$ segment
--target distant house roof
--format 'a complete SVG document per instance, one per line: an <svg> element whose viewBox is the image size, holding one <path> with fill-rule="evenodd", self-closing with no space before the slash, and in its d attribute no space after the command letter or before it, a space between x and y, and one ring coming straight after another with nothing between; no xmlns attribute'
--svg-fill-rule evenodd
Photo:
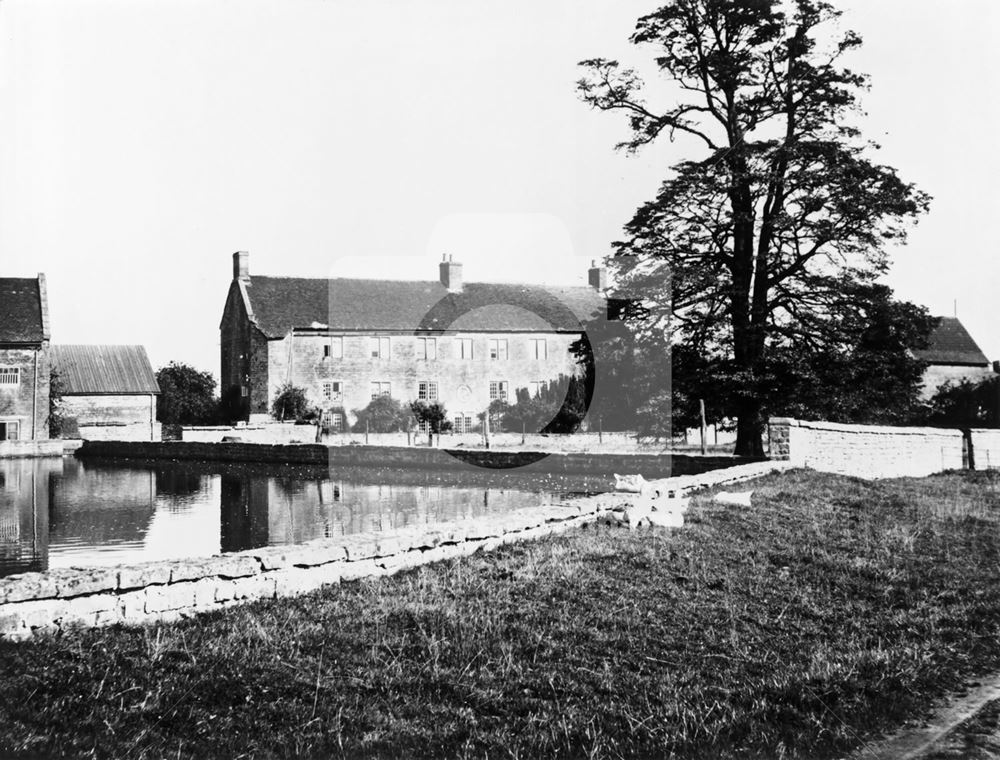
<svg viewBox="0 0 1000 760"><path fill-rule="evenodd" d="M0 343L11 343L26 344L39 343L48 339L47 310L44 277L36 278L0 278Z"/></svg>
<svg viewBox="0 0 1000 760"><path fill-rule="evenodd" d="M940 365L967 365L972 366L989 365L989 361L957 317L941 317L938 327L931 333L927 349L913 351L916 357L931 364Z"/></svg>
<svg viewBox="0 0 1000 760"><path fill-rule="evenodd" d="M355 279L315 279L255 276L244 283L253 320L268 337L281 338L294 328L313 328L337 330L407 330L524 331L580 332L580 323L604 313L606 301L595 289L586 287L546 287L517 284L468 283L458 292L450 292L438 282Z"/></svg>
<svg viewBox="0 0 1000 760"><path fill-rule="evenodd" d="M53 366L59 374L65 395L108 394L146 394L159 393L159 387L143 346L135 345L54 345L51 349Z"/></svg>

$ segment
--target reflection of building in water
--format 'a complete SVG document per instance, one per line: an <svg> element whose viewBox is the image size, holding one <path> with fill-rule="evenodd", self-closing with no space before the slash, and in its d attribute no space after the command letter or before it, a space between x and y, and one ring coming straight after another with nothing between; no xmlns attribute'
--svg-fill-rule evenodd
<svg viewBox="0 0 1000 760"><path fill-rule="evenodd" d="M67 459L61 477L52 478L50 506L50 549L53 554L60 550L69 556L66 561L70 562L72 553L81 545L98 546L111 550L138 549L142 546L155 510L156 484L154 471L145 469L126 469L119 464L104 466L91 462L85 464L78 460Z"/></svg>
<svg viewBox="0 0 1000 760"><path fill-rule="evenodd" d="M44 458L40 459L0 459L0 576L23 572L46 570L48 566L49 501L49 479L51 474L60 472L63 465L63 458Z"/></svg>
<svg viewBox="0 0 1000 760"><path fill-rule="evenodd" d="M222 551L235 551L267 545L303 543L311 540L367 532L375 532L433 523L469 519L488 513L508 510L524 505L524 493L516 490L433 485L365 484L319 479L303 480L282 477L227 474L222 476Z"/></svg>

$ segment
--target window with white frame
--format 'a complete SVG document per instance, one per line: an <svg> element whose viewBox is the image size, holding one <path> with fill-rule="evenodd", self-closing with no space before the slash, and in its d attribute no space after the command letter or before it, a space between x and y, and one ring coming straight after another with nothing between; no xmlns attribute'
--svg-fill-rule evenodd
<svg viewBox="0 0 1000 760"><path fill-rule="evenodd" d="M507 401L508 397L508 382L501 380L491 380L489 386L489 397L491 401L499 400L502 401Z"/></svg>
<svg viewBox="0 0 1000 760"><path fill-rule="evenodd" d="M417 359L424 360L436 360L436 338L418 338L417 353Z"/></svg>
<svg viewBox="0 0 1000 760"><path fill-rule="evenodd" d="M387 336L370 337L370 342L371 358L386 359L390 358L390 338Z"/></svg>
<svg viewBox="0 0 1000 760"><path fill-rule="evenodd" d="M12 387L20 385L20 368L16 367L0 367L0 387Z"/></svg>
<svg viewBox="0 0 1000 760"><path fill-rule="evenodd" d="M470 338L461 338L459 341L459 354L460 358L469 360L473 359L473 340Z"/></svg>
<svg viewBox="0 0 1000 760"><path fill-rule="evenodd" d="M528 385L529 394L533 398L537 397L544 388L546 383L543 381L531 381Z"/></svg>
<svg viewBox="0 0 1000 760"><path fill-rule="evenodd" d="M423 434L429 434L431 431L430 421L426 420L420 420L418 424L418 431Z"/></svg>
<svg viewBox="0 0 1000 760"><path fill-rule="evenodd" d="M547 339L543 338L537 339L529 339L529 358L539 360L543 360L547 358Z"/></svg>
<svg viewBox="0 0 1000 760"><path fill-rule="evenodd" d="M331 403L342 403L343 399L343 382L338 380L336 381L326 381L321 384L321 394L324 402Z"/></svg>
<svg viewBox="0 0 1000 760"><path fill-rule="evenodd" d="M241 397L246 398L249 394L249 390L248 386L244 385L240 386L241 393Z"/></svg>
<svg viewBox="0 0 1000 760"><path fill-rule="evenodd" d="M490 339L489 344L490 358L494 360L506 360L508 357L508 343L507 339Z"/></svg>
<svg viewBox="0 0 1000 760"><path fill-rule="evenodd" d="M342 412L336 411L325 412L326 423L332 432L340 432L344 430L344 416Z"/></svg>
<svg viewBox="0 0 1000 760"><path fill-rule="evenodd" d="M370 385L371 389L371 398L374 399L383 396L391 396L391 384L387 381L372 381Z"/></svg>
<svg viewBox="0 0 1000 760"><path fill-rule="evenodd" d="M19 421L8 420L10 421L0 421L0 440L19 440Z"/></svg>
<svg viewBox="0 0 1000 760"><path fill-rule="evenodd" d="M333 359L343 359L343 337L341 336L330 337L330 341L329 345L325 346L325 355Z"/></svg>
<svg viewBox="0 0 1000 760"><path fill-rule="evenodd" d="M434 381L420 381L418 384L418 392L417 396L419 401L434 402L438 401L438 383Z"/></svg>
<svg viewBox="0 0 1000 760"><path fill-rule="evenodd" d="M455 414L453 421L454 433L469 433L473 431L473 417L471 413L464 412L460 412Z"/></svg>

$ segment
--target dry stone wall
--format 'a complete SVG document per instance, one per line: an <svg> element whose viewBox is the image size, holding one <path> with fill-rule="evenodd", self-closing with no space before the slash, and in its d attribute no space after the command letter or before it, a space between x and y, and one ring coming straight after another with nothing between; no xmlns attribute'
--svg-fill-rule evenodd
<svg viewBox="0 0 1000 760"><path fill-rule="evenodd" d="M597 520L631 498L633 494L603 494L545 506L531 507L472 521L435 524L409 529L328 539L300 545L269 547L208 558L107 568L59 570L0 578L0 639L21 640L38 633L64 631L79 627L170 621L255 600L299 595L329 584L383 576L433 562L467 556L480 551L563 532ZM665 490L680 495L696 489L743 481L791 466L787 463L763 462L674 479Z"/></svg>
<svg viewBox="0 0 1000 760"><path fill-rule="evenodd" d="M1000 429L974 429L969 431L975 460L975 469L980 470L996 469L1000 467Z"/></svg>
<svg viewBox="0 0 1000 760"><path fill-rule="evenodd" d="M963 433L958 430L933 428L873 426L804 421L787 418L776 418L769 421L770 450L772 459L788 461L795 465L822 471L866 478L920 477L950 469L961 469L963 465Z"/></svg>

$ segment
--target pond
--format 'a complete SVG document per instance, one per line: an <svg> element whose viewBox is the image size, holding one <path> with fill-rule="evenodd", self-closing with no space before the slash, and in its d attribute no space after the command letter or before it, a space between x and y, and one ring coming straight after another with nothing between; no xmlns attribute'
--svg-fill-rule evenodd
<svg viewBox="0 0 1000 760"><path fill-rule="evenodd" d="M208 556L270 545L295 544L321 538L466 519L549 502L571 494L612 490L611 477L531 474L475 469L437 471L387 469L374 467L342 469L280 465L60 458L56 459L0 459L0 575L68 567L90 567Z"/></svg>

